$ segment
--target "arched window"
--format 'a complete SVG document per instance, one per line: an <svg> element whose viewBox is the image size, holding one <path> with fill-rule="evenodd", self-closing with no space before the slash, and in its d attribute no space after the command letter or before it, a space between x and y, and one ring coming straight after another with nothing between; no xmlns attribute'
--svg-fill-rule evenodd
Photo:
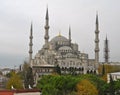
<svg viewBox="0 0 120 95"><path fill-rule="evenodd" d="M70 61L70 68L72 65L72 61Z"/></svg>

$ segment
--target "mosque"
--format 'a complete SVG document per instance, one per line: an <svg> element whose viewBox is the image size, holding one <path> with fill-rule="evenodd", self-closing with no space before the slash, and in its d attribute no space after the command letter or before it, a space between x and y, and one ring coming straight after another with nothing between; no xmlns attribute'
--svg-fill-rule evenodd
<svg viewBox="0 0 120 95"><path fill-rule="evenodd" d="M54 37L50 40L49 39L49 20L48 7L46 11L45 23L45 27L44 38L45 42L42 48L39 50L38 51L34 57L33 59L32 55L33 51L32 52L33 40L33 36L32 23L31 26L30 33L29 54L29 63L33 71L33 73L35 76L35 78L37 78L43 75L47 75L53 73L56 66L59 66L61 73L62 74L83 74L92 73L96 74L98 73L99 57L99 30L98 15L96 15L96 20L95 27L96 25L95 34L95 48L94 50L95 54L95 58L93 59L89 59L89 55L80 51L79 49L79 45L77 43L73 43L72 40L71 30L69 26L68 33L68 38L65 37L60 34L59 35Z"/></svg>

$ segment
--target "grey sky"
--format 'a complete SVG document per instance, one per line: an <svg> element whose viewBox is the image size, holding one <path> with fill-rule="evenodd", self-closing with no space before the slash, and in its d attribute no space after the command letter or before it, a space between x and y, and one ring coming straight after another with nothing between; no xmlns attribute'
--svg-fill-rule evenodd
<svg viewBox="0 0 120 95"><path fill-rule="evenodd" d="M104 46L103 46L106 35L107 34L109 40L110 52L110 61L120 61L120 47L119 43L120 39L120 0L0 0L0 53L0 67L14 67L14 65L18 66L18 65L23 63L23 61L27 59L28 55L28 51L29 47L28 48L29 40L29 33L31 21L33 22L34 42L34 48L33 46L34 55L41 48L44 43L44 29L46 8L48 4L49 11L50 27L49 33L50 37L50 39L55 36L58 35L59 31L60 31L62 35L68 37L68 30L69 24L71 27L72 37L72 41L78 43L79 45L79 50L82 52L88 53L89 54L89 58L94 58L94 42L95 20L96 12L97 10L99 15L100 35L100 60L103 61L103 50Z"/></svg>

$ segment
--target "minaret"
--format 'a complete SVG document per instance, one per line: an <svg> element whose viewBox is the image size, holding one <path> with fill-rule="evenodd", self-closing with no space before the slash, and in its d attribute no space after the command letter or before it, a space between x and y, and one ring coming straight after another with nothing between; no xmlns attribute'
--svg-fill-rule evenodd
<svg viewBox="0 0 120 95"><path fill-rule="evenodd" d="M108 40L106 35L105 45L104 43L105 47L104 48L104 54L105 62L108 63L109 61L109 53Z"/></svg>
<svg viewBox="0 0 120 95"><path fill-rule="evenodd" d="M32 49L33 43L32 42L33 36L32 23L31 24L30 35L29 40L30 38L29 49L29 64L32 59L32 55L33 51Z"/></svg>
<svg viewBox="0 0 120 95"><path fill-rule="evenodd" d="M69 43L71 46L71 29L69 25Z"/></svg>
<svg viewBox="0 0 120 95"><path fill-rule="evenodd" d="M48 11L48 7L46 12L46 16L45 20L46 18L45 29L45 37L44 35L45 43L45 48L47 48L48 50L49 46L48 48L49 35L49 20Z"/></svg>
<svg viewBox="0 0 120 95"><path fill-rule="evenodd" d="M98 18L98 14L96 14L96 24L95 37L95 60L96 66L99 62L99 27Z"/></svg>

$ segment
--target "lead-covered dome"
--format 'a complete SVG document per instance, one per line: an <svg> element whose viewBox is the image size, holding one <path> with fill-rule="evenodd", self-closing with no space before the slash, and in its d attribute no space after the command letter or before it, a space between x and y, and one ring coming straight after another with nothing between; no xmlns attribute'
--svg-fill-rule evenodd
<svg viewBox="0 0 120 95"><path fill-rule="evenodd" d="M58 36L57 36L52 39L51 39L50 43L55 44L62 45L65 44L63 45L68 45L69 44L69 40L65 37L60 35Z"/></svg>

